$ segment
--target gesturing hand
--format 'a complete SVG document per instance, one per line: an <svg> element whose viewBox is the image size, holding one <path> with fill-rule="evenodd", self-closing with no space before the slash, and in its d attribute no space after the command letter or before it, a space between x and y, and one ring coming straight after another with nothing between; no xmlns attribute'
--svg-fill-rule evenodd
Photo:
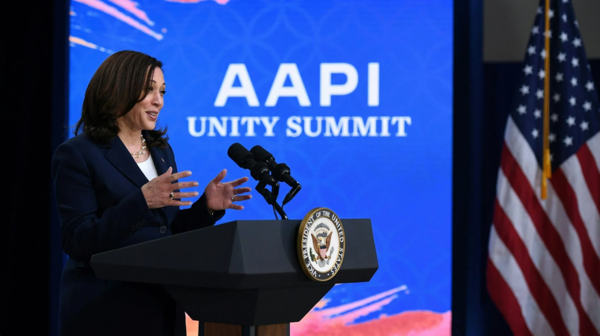
<svg viewBox="0 0 600 336"><path fill-rule="evenodd" d="M184 206L191 205L192 201L180 201L179 199L198 196L198 192L174 192L174 190L198 186L198 183L194 181L190 182L185 182L171 183L174 181L186 177L191 176L191 171L186 171L173 174L171 166L165 173L153 179L144 185L141 188L147 203L150 209L159 208L166 206Z"/></svg>
<svg viewBox="0 0 600 336"><path fill-rule="evenodd" d="M221 183L228 171L224 169L208 184L205 190L205 194L208 210L212 212L215 211L229 209L242 210L243 206L232 203L250 199L252 195L238 195L240 194L250 192L252 188L246 187L234 189L249 180L245 177L229 182Z"/></svg>

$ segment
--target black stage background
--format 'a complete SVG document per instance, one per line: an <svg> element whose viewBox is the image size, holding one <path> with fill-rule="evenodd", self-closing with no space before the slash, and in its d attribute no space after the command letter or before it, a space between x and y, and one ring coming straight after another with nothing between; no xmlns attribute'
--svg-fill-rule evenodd
<svg viewBox="0 0 600 336"><path fill-rule="evenodd" d="M58 286L62 264L62 254L60 244L60 228L54 208L50 168L50 161L56 146L66 139L65 125L66 121L68 90L68 66L69 0L49 0L45 1L7 1L4 13L5 17L13 16L15 20L5 19L6 25L10 24L3 40L3 87L9 88L2 100L3 115L8 117L8 136L4 138L9 151L1 156L4 163L3 180L9 183L4 189L4 200L9 199L10 203L2 205L3 213L9 217L3 220L1 239L3 266L2 287L0 301L0 335L56 335Z"/></svg>
<svg viewBox="0 0 600 336"><path fill-rule="evenodd" d="M2 255L4 260L0 318L0 335L57 335L58 287L63 259L60 243L60 227L55 209L50 174L50 160L55 149L67 136L69 0L55 0L35 3L13 1L6 13L21 17L19 28L9 30L3 82L9 89L4 98L3 115L8 116L8 153L2 157L5 162L4 179L11 183L4 194L11 202L2 208L9 218L2 235ZM485 284L485 270L488 238L504 129L510 103L518 84L523 67L517 63L483 64L483 1L455 0L454 96L453 233L453 288L452 293L453 335L511 335L510 330L490 300ZM600 60L591 60L596 85L600 84Z"/></svg>

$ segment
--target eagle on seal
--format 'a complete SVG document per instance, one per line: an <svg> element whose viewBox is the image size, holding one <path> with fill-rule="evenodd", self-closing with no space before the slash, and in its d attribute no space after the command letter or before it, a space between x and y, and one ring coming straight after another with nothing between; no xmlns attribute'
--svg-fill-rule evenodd
<svg viewBox="0 0 600 336"><path fill-rule="evenodd" d="M329 248L331 240L332 234L334 232L330 232L326 239L323 237L316 238L314 234L311 234L313 243L313 248L314 246L315 251L319 251L319 255L318 253L317 258L319 260L324 260L328 258L327 256L327 252Z"/></svg>

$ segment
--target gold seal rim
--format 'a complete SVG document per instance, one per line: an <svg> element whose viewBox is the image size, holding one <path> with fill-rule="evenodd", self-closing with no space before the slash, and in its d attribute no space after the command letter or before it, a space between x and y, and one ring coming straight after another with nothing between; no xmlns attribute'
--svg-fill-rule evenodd
<svg viewBox="0 0 600 336"><path fill-rule="evenodd" d="M300 265L303 271L311 280L321 282L325 282L329 281L336 276L340 270L344 260L346 248L346 237L344 228L343 223L340 217L332 210L328 208L322 207L318 207L311 210L305 215L300 224L298 232L297 245L297 254ZM316 212L323 210L328 211L337 217L341 224L341 229L344 240L343 244L344 248L344 252L341 254L342 258L340 262L340 266L336 272L326 279L320 279L316 278L309 272L307 267L302 256L302 234L307 224L309 218L311 218ZM332 219L329 217L330 221ZM338 236L339 239L339 233Z"/></svg>

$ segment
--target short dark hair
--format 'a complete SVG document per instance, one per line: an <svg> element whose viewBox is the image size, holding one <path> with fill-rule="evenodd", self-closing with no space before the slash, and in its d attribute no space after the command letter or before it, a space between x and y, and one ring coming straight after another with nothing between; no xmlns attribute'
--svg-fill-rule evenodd
<svg viewBox="0 0 600 336"><path fill-rule="evenodd" d="M155 58L140 52L125 50L113 54L106 59L95 72L87 87L83 103L81 117L74 128L76 136L82 128L86 136L96 143L107 143L117 135L119 131L117 119L127 114L136 104L144 99L148 94L154 70L158 67L162 69L162 63ZM150 146L165 147L167 143L166 128L147 131L150 139L146 139L146 144Z"/></svg>

